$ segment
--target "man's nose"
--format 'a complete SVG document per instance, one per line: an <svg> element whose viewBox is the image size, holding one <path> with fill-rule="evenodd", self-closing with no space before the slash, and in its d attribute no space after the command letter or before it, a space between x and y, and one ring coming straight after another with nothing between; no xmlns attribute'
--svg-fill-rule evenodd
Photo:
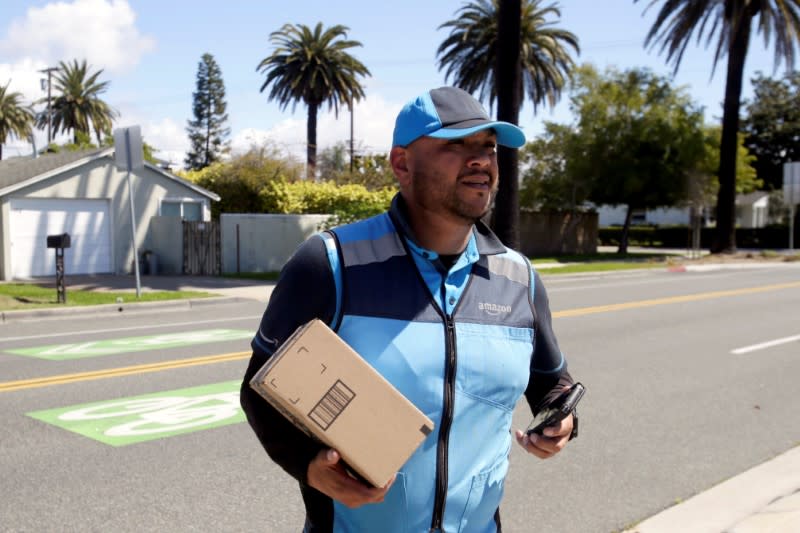
<svg viewBox="0 0 800 533"><path fill-rule="evenodd" d="M491 163L492 156L494 153L494 149L483 146L470 149L467 163L469 166L488 167Z"/></svg>

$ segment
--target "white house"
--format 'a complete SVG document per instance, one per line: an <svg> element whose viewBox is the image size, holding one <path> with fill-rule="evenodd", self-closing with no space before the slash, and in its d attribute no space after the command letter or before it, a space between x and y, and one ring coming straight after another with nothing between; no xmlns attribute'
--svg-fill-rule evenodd
<svg viewBox="0 0 800 533"><path fill-rule="evenodd" d="M23 279L39 276L55 275L54 251L46 248L46 235L70 234L72 246L65 251L65 272L69 274L130 273L133 259L130 201L128 191L127 173L115 168L113 147L86 151L45 154L38 157L19 157L0 161L0 280ZM150 219L157 215L181 217L185 220L210 220L210 201L219 201L217 195L146 162L145 167L131 173L134 204L137 248L147 247Z"/></svg>
<svg viewBox="0 0 800 533"><path fill-rule="evenodd" d="M768 222L768 215L769 193L762 191L756 191L751 193L742 195L737 195L736 200L736 226L744 228L758 228L766 226Z"/></svg>
<svg viewBox="0 0 800 533"><path fill-rule="evenodd" d="M766 226L768 222L768 205L769 193L762 191L758 191L747 194L736 196L736 226L744 228L758 228ZM667 207L669 208L645 209L638 209L633 211L631 223L635 225L655 225L659 226L690 225L690 211L688 207ZM596 208L598 215L600 227L604 227L624 224L627 210L627 206L610 206L604 205ZM713 220L712 214L714 210L713 207L704 209L705 225L709 225Z"/></svg>
<svg viewBox="0 0 800 533"><path fill-rule="evenodd" d="M634 225L688 225L690 221L689 208L675 208L641 209L637 209L633 211L631 222ZM598 215L598 222L600 227L617 225L621 226L624 225L627 210L627 206L612 206L604 205L596 208Z"/></svg>

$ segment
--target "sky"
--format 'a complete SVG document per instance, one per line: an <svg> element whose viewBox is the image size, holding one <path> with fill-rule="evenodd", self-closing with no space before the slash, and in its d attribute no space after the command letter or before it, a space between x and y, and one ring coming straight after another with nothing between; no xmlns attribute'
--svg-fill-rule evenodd
<svg viewBox="0 0 800 533"><path fill-rule="evenodd" d="M257 72L257 65L273 51L269 35L287 23L312 26L342 24L349 28L348 37L364 45L350 50L372 73L363 81L366 97L355 105L353 122L356 146L366 151L384 153L390 148L394 118L404 103L425 91L448 83L437 67L436 50L449 33L438 26L454 17L463 0L405 0L401 2L378 2L363 0L228 0L222 3L181 0L77 0L49 1L0 0L0 85L10 84L10 90L22 93L26 102L36 102L46 96L39 70L57 65L59 61L87 60L93 72L102 68L100 79L111 82L102 98L120 113L114 128L141 125L144 141L156 148L158 156L181 166L189 144L185 126L190 117L198 64L204 52L212 54L220 67L226 89L232 152L241 153L254 146L271 145L281 153L305 160L306 108L302 104L284 109L259 91L265 76ZM559 0L561 18L553 25L575 33L582 49L575 62L593 64L601 70L613 66L619 69L648 68L660 75L672 75L672 68L658 50L642 46L661 2L648 10L649 0ZM725 62L721 61L712 77L713 50L690 45L673 82L686 88L694 101L705 108L706 123L718 123L724 94ZM542 133L545 121L572 122L567 92L553 109L523 104L519 121L529 140ZM325 107L318 117L318 146L323 149L350 138L350 114L342 110L337 117ZM784 70L773 71L773 57L760 36L753 39L746 66L743 99L752 96L750 80L757 71L780 77ZM3 145L3 158L32 153L30 142L12 138ZM37 147L45 146L45 130L36 132ZM56 142L68 142L70 135L57 135Z"/></svg>

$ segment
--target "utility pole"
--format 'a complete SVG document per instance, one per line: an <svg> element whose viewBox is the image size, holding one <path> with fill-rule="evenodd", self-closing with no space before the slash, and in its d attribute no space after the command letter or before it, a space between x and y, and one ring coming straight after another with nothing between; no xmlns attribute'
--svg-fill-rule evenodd
<svg viewBox="0 0 800 533"><path fill-rule="evenodd" d="M352 176L354 168L354 119L353 100L353 96L351 91L350 98L350 172Z"/></svg>
<svg viewBox="0 0 800 533"><path fill-rule="evenodd" d="M52 72L59 70L57 67L49 67L38 71L47 74L47 147L51 144L52 139L51 132L51 125L52 121L51 110L51 82Z"/></svg>

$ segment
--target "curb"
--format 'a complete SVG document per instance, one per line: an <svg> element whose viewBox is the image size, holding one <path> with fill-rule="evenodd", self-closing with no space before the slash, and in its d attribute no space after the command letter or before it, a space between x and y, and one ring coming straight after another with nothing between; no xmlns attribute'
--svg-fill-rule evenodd
<svg viewBox="0 0 800 533"><path fill-rule="evenodd" d="M28 321L58 319L66 316L70 317L115 314L139 314L154 310L163 311L178 311L206 307L212 305L224 305L245 302L247 298L219 296L214 296L206 298L118 304L104 304L89 306L78 306L59 308L49 308L33 310L8 311L0 312L0 325L18 321Z"/></svg>

